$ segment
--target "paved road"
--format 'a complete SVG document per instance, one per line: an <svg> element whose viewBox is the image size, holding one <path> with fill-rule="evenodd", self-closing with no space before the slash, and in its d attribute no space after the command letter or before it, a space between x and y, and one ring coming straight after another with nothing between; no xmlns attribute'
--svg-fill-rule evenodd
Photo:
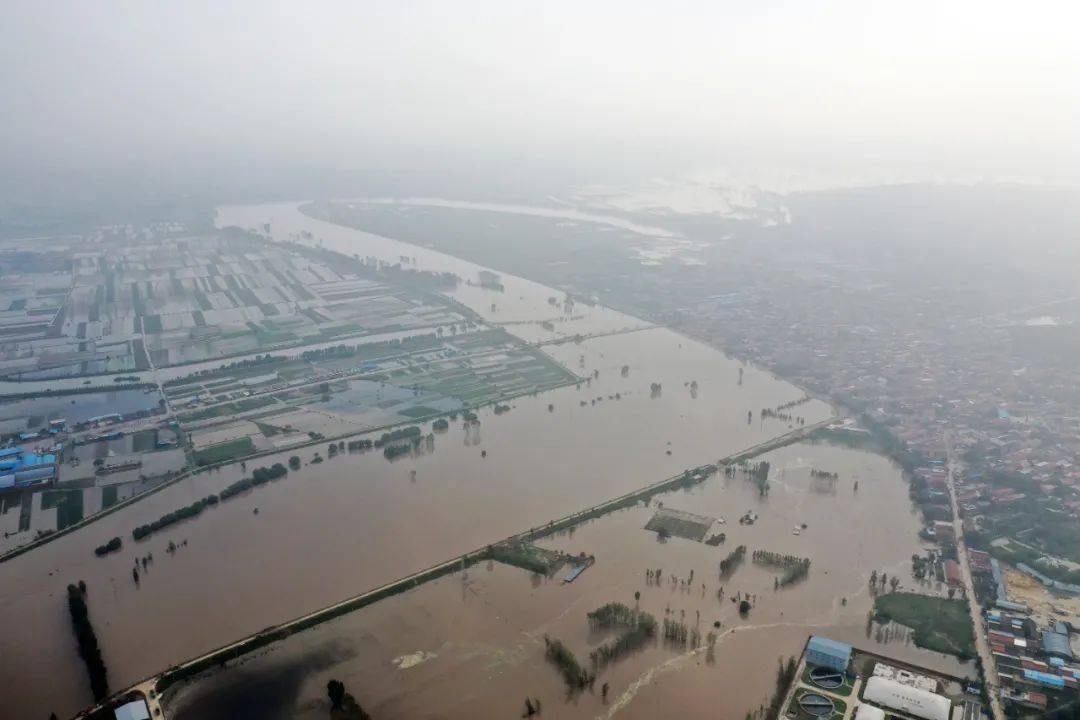
<svg viewBox="0 0 1080 720"><path fill-rule="evenodd" d="M948 485L954 520L958 558L967 597L973 625L977 651L982 661L983 672L993 720L1006 720L1000 700L1000 684L994 660L990 650L982 619L982 610L976 598L962 522L960 516L954 479L954 473L958 472L960 467L953 450L951 442L947 442L948 472Z"/></svg>

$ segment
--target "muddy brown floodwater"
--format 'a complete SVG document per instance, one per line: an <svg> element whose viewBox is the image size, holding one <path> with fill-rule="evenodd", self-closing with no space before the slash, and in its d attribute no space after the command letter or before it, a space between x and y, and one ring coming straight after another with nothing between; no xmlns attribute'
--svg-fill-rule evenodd
<svg viewBox="0 0 1080 720"><path fill-rule="evenodd" d="M910 555L920 550L918 523L899 470L884 458L866 452L824 445L797 444L768 454L774 473L768 498L761 498L754 484L741 478L714 477L694 489L659 495L653 503L600 518L540 544L550 548L595 554L597 562L571 584L495 563L478 565L304 632L168 691L165 704L173 720L242 718L327 718L326 682L339 678L375 718L507 718L520 716L526 696L540 699L547 716L562 718L740 717L769 699L779 658L799 654L809 633L820 633L870 649L882 642L866 623L872 601L867 584L872 568L903 578L902 586L911 588ZM568 693L557 670L544 659L544 635L559 638L587 665L589 651L612 636L588 630L585 613L613 600L634 606L634 592L640 592L640 608L661 619L667 617L718 635L712 648L669 647L659 640L603 669L592 691ZM676 537L663 541L643 528L657 505L725 518L726 543L717 547ZM813 558L809 578L785 589L774 590L775 571L752 564L749 556L758 548ZM902 638L879 651L959 676L973 673L973 667L945 655L919 650ZM740 543L747 546L747 561L728 577L719 577L718 562ZM755 596L753 610L743 619L730 599L737 592ZM835 485L810 478L812 467L839 473ZM655 585L646 580L645 568L663 569L664 580ZM736 519L750 509L760 515L755 525L740 525ZM611 687L606 704L599 693L603 682ZM796 537L791 529L805 522L808 528Z"/></svg>
<svg viewBox="0 0 1080 720"><path fill-rule="evenodd" d="M344 454L232 499L136 544L130 530L219 490L243 476L239 465L192 477L0 566L0 636L3 640L0 717L27 718L70 715L91 702L85 669L78 657L65 603L65 585L82 579L88 584L90 612L114 690L123 688L185 659L544 522L780 435L789 429L785 422L756 420L760 410L802 397L800 389L749 366L740 385L738 361L663 328L545 347L545 351L580 375L601 372L594 382L512 401L509 414L482 410L480 430L466 432L459 420L436 438L434 452L389 463L381 454ZM307 219L290 206L245 210L249 219L264 217L283 234L309 226L331 246L391 260L410 252L419 266L470 272L475 267L437 253ZM579 319L557 324L554 333L536 325L510 325L510 331L538 339L640 326L642 322L603 307L587 307ZM548 318L554 290L503 275L507 291L499 294L499 319ZM456 296L479 310L490 309L492 292L462 286ZM830 408L815 400L796 409L808 424L828 416ZM96 559L92 549L115 535L124 539L122 551ZM130 574L134 559L152 553L154 560L136 587ZM528 576L498 569L490 574L531 591ZM287 461L288 452L254 461L253 466ZM165 546L187 540L187 545L170 555ZM653 381L663 385L657 398L649 390ZM298 453L308 461L315 448ZM481 585L478 597L491 596Z"/></svg>

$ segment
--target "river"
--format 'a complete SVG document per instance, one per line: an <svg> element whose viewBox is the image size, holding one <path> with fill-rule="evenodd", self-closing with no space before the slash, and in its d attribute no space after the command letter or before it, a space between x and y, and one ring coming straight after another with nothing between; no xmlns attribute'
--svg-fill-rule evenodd
<svg viewBox="0 0 1080 720"><path fill-rule="evenodd" d="M591 383L515 400L509 414L482 411L479 430L466 430L458 421L436 439L433 452L388 463L380 454L344 454L321 464L313 464L135 544L130 530L229 485L244 474L238 466L191 477L68 535L0 565L0 629L6 661L0 691L10 717L68 716L91 700L85 670L77 656L63 588L81 579L88 583L90 612L114 689L123 688L170 665L275 624L559 516L782 434L789 427L781 421L758 422L758 410L801 398L801 390L751 366L739 382L740 363L707 346L660 328L544 348L556 359L580 374L600 373ZM547 300L562 293L527 280L500 273L504 293L463 284L450 294L492 322L514 322L506 329L532 341L642 327L642 321L605 307L578 304L574 318L546 330L539 322L557 314ZM395 262L406 255L418 268L452 272L471 280L484 268L434 251L311 219L298 212L295 203L220 209L219 224L258 227L268 222L276 239L292 239L306 231L330 249ZM125 539L122 551L99 560L91 550L115 535ZM796 409L810 423L828 416L830 409L814 400ZM155 559L137 586L132 579L132 560L152 553ZM185 542L174 555L166 552L168 542ZM287 452L254 464L288 460Z"/></svg>
<svg viewBox="0 0 1080 720"><path fill-rule="evenodd" d="M655 508L637 507L600 518L540 543L553 549L594 554L597 562L570 585L548 578L494 563L476 566L306 631L169 691L164 702L171 720L225 720L238 717L317 720L327 717L326 681L340 679L375 718L507 718L521 712L525 697L540 698L546 713L561 718L741 717L769 700L778 658L798 655L809 633L818 633L951 674L971 674L973 665L913 647L907 634L881 630L866 623L872 600L868 585L871 568L899 577L904 588L941 593L940 583L918 584L910 578L910 555L923 549L915 534L920 525L899 470L886 459L866 452L823 445L797 444L765 455L773 467L770 495L762 499L753 483L740 478L713 478L688 491L673 491L655 498L667 507L726 517L727 542L717 548L675 537L663 542L643 528ZM712 651L653 642L602 670L592 692L568 693L558 673L544 658L544 636L559 638L587 665L589 652L613 635L589 630L584 614L614 600L717 636ZM738 545L813 558L809 578L789 588L773 589L778 572L747 561L728 577L717 577L717 563ZM739 592L755 595L753 611L741 618L730 598ZM760 516L753 525L739 524L735 518L751 508ZM811 478L814 467L839 474L835 482ZM644 568L663 569L666 580L655 584L646 578ZM603 682L611 687L606 704L600 691ZM805 522L807 528L797 537L790 529ZM671 582L672 575L686 581L695 570L693 583Z"/></svg>

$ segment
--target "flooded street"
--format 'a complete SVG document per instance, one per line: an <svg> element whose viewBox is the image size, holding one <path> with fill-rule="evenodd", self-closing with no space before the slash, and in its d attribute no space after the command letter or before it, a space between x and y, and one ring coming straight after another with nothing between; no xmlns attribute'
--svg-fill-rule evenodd
<svg viewBox="0 0 1080 720"><path fill-rule="evenodd" d="M774 476L768 498L761 498L752 481L717 476L692 489L659 495L650 508L639 507L609 515L541 543L547 547L596 555L596 563L571 584L495 563L482 564L350 614L248 656L238 664L170 690L167 705L174 718L321 718L327 716L326 681L340 679L374 717L415 718L453 717L504 718L520 714L526 696L541 699L545 711L555 717L740 717L767 700L773 689L777 658L798 655L809 633L820 633L873 650L878 636L868 630L867 615L872 602L867 583L871 568L897 575L910 589L910 555L919 551L918 522L899 471L881 456L833 446L799 444L768 453ZM717 635L713 649L668 646L660 639L602 669L593 689L569 694L556 668L544 660L544 635L561 640L587 665L589 651L613 636L589 630L585 613L614 600L633 606L639 591L641 610ZM661 541L644 527L658 505L725 518L726 542L717 547L678 538ZM778 572L752 563L749 555L760 549L811 557L810 577L787 588L773 589ZM949 657L923 651L901 640L881 651L961 676L974 670ZM720 578L717 563L739 544L747 545L747 561L727 577ZM755 596L753 610L743 619L730 598L738 592ZM811 478L811 469L826 469L840 476L833 484ZM740 525L736 519L750 509L760 516L754 525ZM664 579L657 584L646 578L645 568L663 569ZM611 686L606 704L600 695L603 682ZM808 525L799 536L792 535L793 524Z"/></svg>
<svg viewBox="0 0 1080 720"><path fill-rule="evenodd" d="M0 566L1 633L8 658L0 692L12 717L68 716L91 700L85 670L76 653L63 590L69 582L86 581L89 606L113 688L118 689L217 646L568 513L787 432L787 422L758 420L760 409L800 399L802 391L750 366L739 384L739 364L710 348L661 328L544 347L546 352L581 376L600 374L590 382L512 401L509 414L480 411L480 427L466 431L459 419L436 437L433 452L389 462L379 453L342 454L251 491L137 543L131 540L132 529L223 488L246 474L237 466L194 476ZM309 224L315 234L359 254L395 258L410 251L420 267L456 268L464 278L477 267L425 250L280 212L275 205L266 216L277 232L298 232L302 225L286 226L285 217ZM554 333L536 324L508 326L510 331L540 340L644 325L633 318L605 308L579 306L581 317L556 324ZM498 320L535 320L550 317L550 289L503 275L506 292L497 294ZM461 285L454 297L490 315L492 291ZM828 406L814 400L795 409L808 424L829 416ZM92 549L115 535L123 538L123 550L97 559ZM132 560L152 553L154 559L138 586L132 581ZM291 452L251 461L251 467L287 461ZM527 577L507 567L509 581L532 591ZM306 463L322 447L297 451ZM167 545L188 543L169 555Z"/></svg>

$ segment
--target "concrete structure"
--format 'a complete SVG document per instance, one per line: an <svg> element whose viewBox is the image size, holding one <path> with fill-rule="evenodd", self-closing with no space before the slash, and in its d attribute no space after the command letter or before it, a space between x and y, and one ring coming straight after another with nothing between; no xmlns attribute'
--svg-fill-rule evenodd
<svg viewBox="0 0 1080 720"><path fill-rule="evenodd" d="M852 646L847 644L819 636L812 636L808 642L806 650L806 659L808 663L831 668L840 672L846 672L852 654Z"/></svg>
<svg viewBox="0 0 1080 720"><path fill-rule="evenodd" d="M863 695L863 700L881 707L901 712L925 720L949 720L952 704L946 697L880 677L869 677Z"/></svg>
<svg viewBox="0 0 1080 720"><path fill-rule="evenodd" d="M900 684L931 692L938 692L938 681L930 677L892 666L885 663L877 662L873 670L873 676L892 680Z"/></svg>
<svg viewBox="0 0 1080 720"><path fill-rule="evenodd" d="M1001 609L1016 612L1028 613L1030 609L1026 604L1014 602L1002 599L995 600L995 606Z"/></svg>

